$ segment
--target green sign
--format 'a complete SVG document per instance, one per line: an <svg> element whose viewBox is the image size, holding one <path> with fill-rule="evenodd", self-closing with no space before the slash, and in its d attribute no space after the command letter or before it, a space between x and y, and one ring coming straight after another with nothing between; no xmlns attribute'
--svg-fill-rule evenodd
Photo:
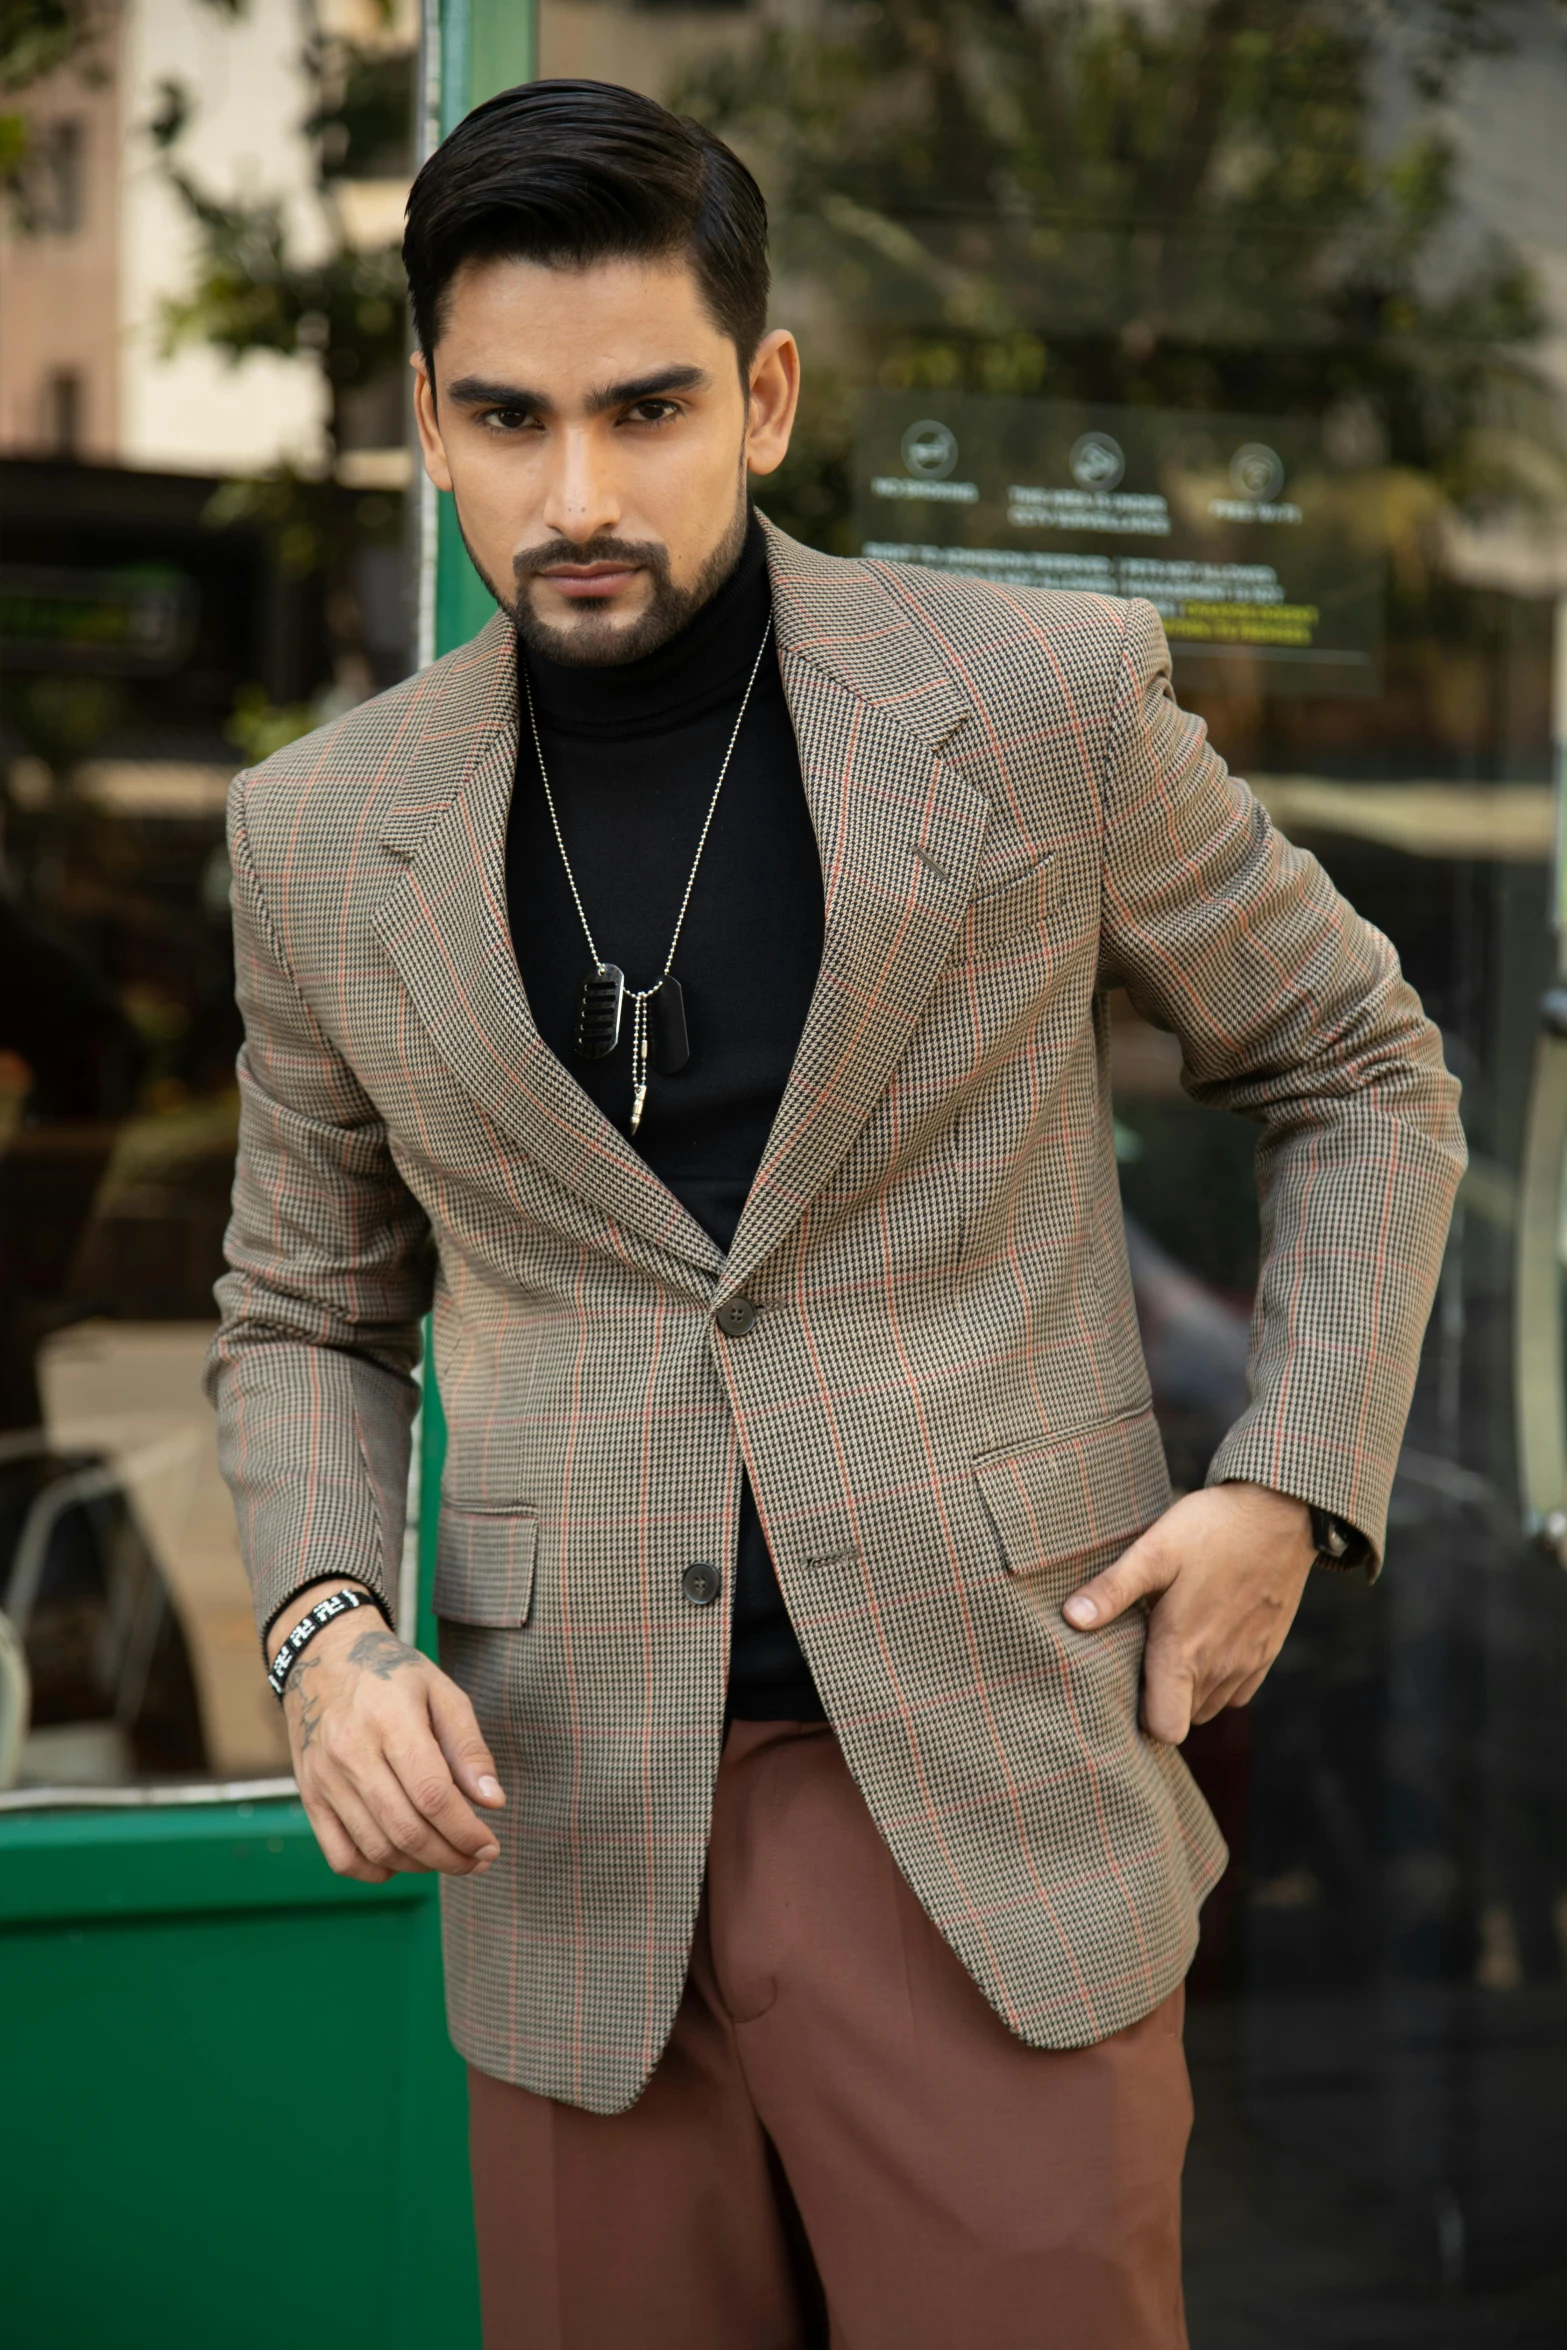
<svg viewBox="0 0 1567 2350"><path fill-rule="evenodd" d="M1179 662L1215 676L1242 668L1257 686L1283 693L1371 694L1378 689L1385 568L1383 550L1367 533L1363 477L1332 466L1309 422L927 392L866 394L860 412L855 471L856 520L862 552L1018 586L1145 598L1157 607Z"/></svg>

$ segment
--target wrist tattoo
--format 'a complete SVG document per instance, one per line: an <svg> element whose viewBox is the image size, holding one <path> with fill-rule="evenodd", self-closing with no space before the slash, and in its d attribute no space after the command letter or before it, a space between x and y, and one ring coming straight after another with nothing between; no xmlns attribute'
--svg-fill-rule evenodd
<svg viewBox="0 0 1567 2350"><path fill-rule="evenodd" d="M350 1662L359 1665L384 1681L402 1667L423 1662L422 1652L405 1644L389 1631L377 1626L360 1634L347 1654Z"/></svg>
<svg viewBox="0 0 1567 2350"><path fill-rule="evenodd" d="M299 1658L282 1699L286 1712L293 1708L298 1757L307 1753L321 1724L324 1699L311 1685L311 1676L328 1660L317 1652ZM385 1681L404 1666L423 1662L422 1652L401 1642L389 1631L379 1626L361 1633L348 1652L348 1660Z"/></svg>
<svg viewBox="0 0 1567 2350"><path fill-rule="evenodd" d="M302 1659L292 1677L284 1698L285 1710L296 1696L300 1702L296 1719L299 1752L302 1756L309 1748L320 1722L321 1698L309 1688L307 1678L324 1660L318 1655Z"/></svg>

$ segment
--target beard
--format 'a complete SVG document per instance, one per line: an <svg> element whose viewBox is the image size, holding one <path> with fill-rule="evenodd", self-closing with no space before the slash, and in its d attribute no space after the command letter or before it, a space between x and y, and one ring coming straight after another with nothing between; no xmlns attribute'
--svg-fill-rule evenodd
<svg viewBox="0 0 1567 2350"><path fill-rule="evenodd" d="M513 559L516 593L510 600L486 576L486 584L509 617L527 650L561 666L620 666L653 653L678 634L726 580L740 557L749 521L748 500L742 495L727 527L690 586L678 587L671 577L669 551L660 541L638 542L600 533L581 543L559 538L528 549ZM536 615L529 590L530 580L553 566L613 561L639 566L651 590L643 610L631 624L615 624L591 600L573 607L560 625L545 625Z"/></svg>

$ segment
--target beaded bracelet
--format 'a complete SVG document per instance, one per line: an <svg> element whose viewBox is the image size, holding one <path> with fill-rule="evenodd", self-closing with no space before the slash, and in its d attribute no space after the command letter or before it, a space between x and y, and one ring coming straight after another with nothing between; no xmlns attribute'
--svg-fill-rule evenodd
<svg viewBox="0 0 1567 2350"><path fill-rule="evenodd" d="M273 1693L281 1703L289 1674L296 1657L317 1633L342 1612L369 1606L389 1622L385 1608L373 1595L345 1588L327 1596L315 1605L286 1638L275 1654L268 1676Z"/></svg>

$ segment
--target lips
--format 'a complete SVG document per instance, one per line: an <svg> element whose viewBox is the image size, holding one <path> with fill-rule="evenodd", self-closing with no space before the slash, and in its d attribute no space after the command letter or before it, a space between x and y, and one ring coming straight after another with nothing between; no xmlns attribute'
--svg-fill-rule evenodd
<svg viewBox="0 0 1567 2350"><path fill-rule="evenodd" d="M571 600L604 600L621 591L638 576L635 567L622 564L600 564L590 566L553 568L538 575L552 589Z"/></svg>

